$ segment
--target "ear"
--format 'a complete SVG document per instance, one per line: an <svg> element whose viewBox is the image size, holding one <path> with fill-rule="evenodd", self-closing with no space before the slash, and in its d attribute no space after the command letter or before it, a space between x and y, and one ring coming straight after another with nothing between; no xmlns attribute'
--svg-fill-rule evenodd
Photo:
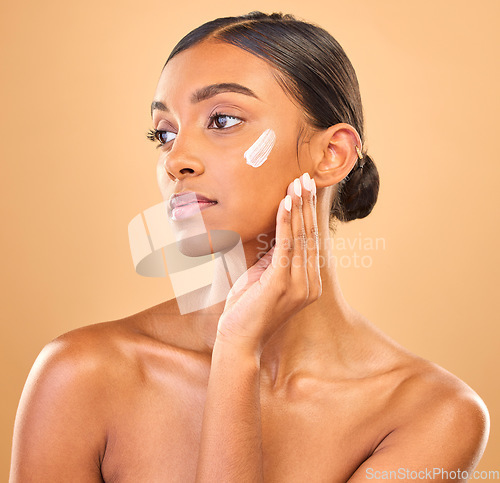
<svg viewBox="0 0 500 483"><path fill-rule="evenodd" d="M313 176L319 188L333 185L338 183L347 176L354 166L358 158L356 146L362 151L362 143L359 135L354 127L346 123L339 123L325 130L317 132L314 134L310 142L312 160L314 164L313 169Z"/></svg>

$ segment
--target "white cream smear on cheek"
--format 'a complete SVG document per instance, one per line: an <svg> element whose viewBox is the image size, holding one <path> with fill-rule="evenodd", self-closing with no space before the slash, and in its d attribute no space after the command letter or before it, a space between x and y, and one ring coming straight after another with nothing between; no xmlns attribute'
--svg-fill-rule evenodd
<svg viewBox="0 0 500 483"><path fill-rule="evenodd" d="M261 166L267 159L270 153L274 146L276 139L275 132L271 129L266 129L262 134L248 150L244 154L245 159L247 164L251 166L256 168Z"/></svg>

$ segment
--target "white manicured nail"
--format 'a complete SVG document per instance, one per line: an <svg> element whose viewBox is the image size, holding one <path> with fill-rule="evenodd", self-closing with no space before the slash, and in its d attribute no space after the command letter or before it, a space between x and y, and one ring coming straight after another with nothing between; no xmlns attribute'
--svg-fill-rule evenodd
<svg viewBox="0 0 500 483"><path fill-rule="evenodd" d="M303 185L306 190L311 191L311 179L308 173L306 171L302 176Z"/></svg>
<svg viewBox="0 0 500 483"><path fill-rule="evenodd" d="M297 177L294 181L294 190L295 194L299 197L301 197L301 184L299 179Z"/></svg>
<svg viewBox="0 0 500 483"><path fill-rule="evenodd" d="M286 195L284 203L285 207L286 210L290 212L291 212L292 202L291 196L290 195Z"/></svg>

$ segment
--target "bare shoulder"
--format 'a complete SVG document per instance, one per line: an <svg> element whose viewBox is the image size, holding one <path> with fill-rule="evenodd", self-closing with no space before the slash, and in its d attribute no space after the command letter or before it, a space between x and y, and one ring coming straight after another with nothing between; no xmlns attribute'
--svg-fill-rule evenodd
<svg viewBox="0 0 500 483"><path fill-rule="evenodd" d="M101 481L100 467L106 448L108 428L116 405L127 391L132 391L141 377L140 366L137 362L139 347L144 346L138 318L134 317L95 324L70 331L58 337L46 345L35 360L24 387L15 420L10 481L26 481L36 474L38 481Z"/></svg>
<svg viewBox="0 0 500 483"><path fill-rule="evenodd" d="M126 364L128 358L125 348L125 342L129 337L127 327L122 326L122 320L95 324L72 330L59 336L43 347L34 364L30 375L31 379L57 381L66 385L85 385L87 394L91 390L101 391L100 386L110 382L109 378L116 374L116 369Z"/></svg>
<svg viewBox="0 0 500 483"><path fill-rule="evenodd" d="M27 381L27 385L53 384L57 387L65 387L81 385L85 383L87 393L100 387L100 381L104 381L113 371L114 362L120 358L120 340L125 338L126 329L122 328L119 321L114 321L95 324L75 329L59 336L44 346L34 363Z"/></svg>
<svg viewBox="0 0 500 483"><path fill-rule="evenodd" d="M398 424L398 428L413 427L431 425L435 432L451 438L454 431L459 431L464 441L468 440L471 447L484 448L489 432L489 413L483 400L471 387L458 377L437 364L412 353L399 345L395 344L395 350L399 357L399 363L398 367L400 376L397 387L392 396L391 406L400 408Z"/></svg>
<svg viewBox="0 0 500 483"><path fill-rule="evenodd" d="M423 423L432 421L435 428L444 433L448 430L456 430L473 441L483 441L487 436L489 428L489 416L487 408L483 400L469 385L453 374L436 364L416 356L414 362L409 364L407 370L407 375L398 388L394 395L394 402L408 410L402 412L403 417L411 417L410 421L401 420L401 425L417 425L417 415Z"/></svg>
<svg viewBox="0 0 500 483"><path fill-rule="evenodd" d="M67 332L59 336L45 346L40 353L31 371L36 373L36 378L45 374L53 379L59 377L63 378L66 384L85 385L86 394L94 390L103 396L103 390L111 384L118 383L122 384L127 381L135 384L134 376L140 377L141 361L145 354L160 346L164 348L169 342L158 340L155 336L155 330L150 323L153 308L120 319L88 325ZM170 318L167 313L162 320L167 334Z"/></svg>
<svg viewBox="0 0 500 483"><path fill-rule="evenodd" d="M38 481L101 481L100 462L104 454L106 442L103 407L98 395L100 390L105 390L105 378L100 370L102 355L95 349L88 349L95 338L90 336L89 331L83 330L76 335L68 334L60 337L45 346L36 359L29 374L22 393L15 420L12 451L10 483L31 480L35 474Z"/></svg>
<svg viewBox="0 0 500 483"><path fill-rule="evenodd" d="M49 399L53 402L60 396L80 393L80 398L73 398L72 405L88 403L94 393L101 393L109 383L111 378L116 377L116 371L125 365L130 358L125 349L130 330L122 321L114 321L95 324L79 328L61 335L44 346L33 364L23 392L23 397L28 393ZM96 401L90 401L95 408Z"/></svg>
<svg viewBox="0 0 500 483"><path fill-rule="evenodd" d="M368 335L364 339L364 348L378 364L374 364L379 372L392 374L394 387L390 403L392 408L401 406L401 418L411 414L413 421L415 415L422 413L427 414L445 409L450 417L453 412L461 412L463 417L469 414L468 418L457 418L456 424L472 424L477 423L483 427L488 426L489 418L487 409L483 401L473 389L458 377L437 364L415 354L402 346L373 326L369 327L365 325Z"/></svg>
<svg viewBox="0 0 500 483"><path fill-rule="evenodd" d="M142 383L145 375L145 367L149 361L162 357L169 361L169 354L175 354L183 349L179 335L185 326L185 320L177 323L180 315L176 304L172 300L120 319L92 324L75 329L61 335L46 345L39 354L32 368L28 382L55 381L73 389L82 388L87 396L95 392L103 400L106 395L112 396L108 387L120 387L122 392L129 386L133 391L137 383ZM162 370L169 370L169 363L162 365ZM85 403L85 398L80 398L81 403ZM185 353L189 352L189 348L185 347Z"/></svg>
<svg viewBox="0 0 500 483"><path fill-rule="evenodd" d="M385 417L387 421L387 433L368 459L359 467L350 481L363 481L368 477L386 477L384 471L400 468L409 471L417 471L419 478L430 477L425 471L435 468L450 471L462 470L468 473L475 468L485 449L489 434L490 420L487 408L483 400L469 385L439 365L413 354L387 338L380 345L393 354L395 379L394 389L386 402Z"/></svg>

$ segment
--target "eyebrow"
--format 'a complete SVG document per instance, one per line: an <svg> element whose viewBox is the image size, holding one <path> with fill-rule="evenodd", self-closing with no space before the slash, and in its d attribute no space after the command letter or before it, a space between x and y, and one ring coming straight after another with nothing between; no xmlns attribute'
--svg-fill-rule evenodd
<svg viewBox="0 0 500 483"><path fill-rule="evenodd" d="M238 93L259 99L257 95L250 89L240 84L234 83L219 83L206 86L199 89L194 92L191 97L191 103L193 104L198 103L211 98L221 93L230 92ZM159 101L153 101L151 105L151 116L156 109L169 112L168 106Z"/></svg>

